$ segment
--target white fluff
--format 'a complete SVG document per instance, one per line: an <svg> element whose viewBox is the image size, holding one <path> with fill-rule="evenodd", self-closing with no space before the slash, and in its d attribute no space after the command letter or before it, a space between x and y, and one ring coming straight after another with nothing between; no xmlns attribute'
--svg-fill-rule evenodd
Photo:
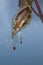
<svg viewBox="0 0 43 65"><path fill-rule="evenodd" d="M21 32L18 32L18 36L17 34L19 40L20 40L21 45L22 43L22 36Z"/></svg>

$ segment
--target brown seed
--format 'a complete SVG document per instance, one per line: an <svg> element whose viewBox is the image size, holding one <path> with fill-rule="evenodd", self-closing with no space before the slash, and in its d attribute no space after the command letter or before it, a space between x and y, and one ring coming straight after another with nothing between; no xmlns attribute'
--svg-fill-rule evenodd
<svg viewBox="0 0 43 65"><path fill-rule="evenodd" d="M13 50L16 50L16 47L14 45Z"/></svg>

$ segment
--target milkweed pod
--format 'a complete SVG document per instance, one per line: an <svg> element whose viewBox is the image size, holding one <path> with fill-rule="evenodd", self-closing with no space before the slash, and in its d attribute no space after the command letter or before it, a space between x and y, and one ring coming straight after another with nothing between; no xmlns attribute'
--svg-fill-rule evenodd
<svg viewBox="0 0 43 65"><path fill-rule="evenodd" d="M31 19L32 14L32 10L30 6L25 6L19 10L14 18L12 22L12 27L11 25L12 29L12 37L13 39L14 35L16 35L16 33L26 27L29 23Z"/></svg>

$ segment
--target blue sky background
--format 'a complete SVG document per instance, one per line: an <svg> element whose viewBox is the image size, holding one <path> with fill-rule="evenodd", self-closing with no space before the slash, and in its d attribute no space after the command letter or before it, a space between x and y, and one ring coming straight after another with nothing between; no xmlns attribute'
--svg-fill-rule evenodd
<svg viewBox="0 0 43 65"><path fill-rule="evenodd" d="M20 44L18 40L17 41L17 37L14 38L14 44L11 38L11 22L13 17L17 12L18 8L17 4L18 6L18 0L0 0L0 65L43 65L43 25L41 21L33 12L32 17L30 24L25 28L25 29L21 31L22 33L23 40L23 44L21 46ZM39 2L43 13L43 0L39 0ZM15 51L12 49L15 43L16 45L16 51ZM34 3L33 4L34 7L37 11L37 9Z"/></svg>

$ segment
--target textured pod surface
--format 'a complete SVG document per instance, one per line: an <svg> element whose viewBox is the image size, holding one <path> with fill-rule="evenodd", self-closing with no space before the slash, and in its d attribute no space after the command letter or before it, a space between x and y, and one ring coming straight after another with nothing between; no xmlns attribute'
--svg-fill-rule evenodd
<svg viewBox="0 0 43 65"><path fill-rule="evenodd" d="M15 34L22 29L26 27L29 23L31 19L32 13L31 7L30 6L26 6L22 8L17 12L17 13L12 22L12 36L13 38Z"/></svg>

